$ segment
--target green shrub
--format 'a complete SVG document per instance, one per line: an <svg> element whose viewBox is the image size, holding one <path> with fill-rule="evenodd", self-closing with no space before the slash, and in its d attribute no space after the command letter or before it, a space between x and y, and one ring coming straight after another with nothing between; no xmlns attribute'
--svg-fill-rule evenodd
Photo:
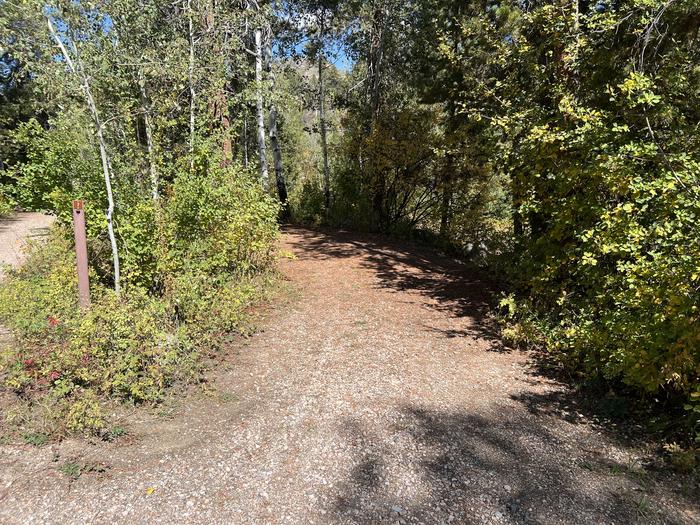
<svg viewBox="0 0 700 525"><path fill-rule="evenodd" d="M11 199L2 193L2 188L0 188L0 218L11 214L15 207Z"/></svg>
<svg viewBox="0 0 700 525"><path fill-rule="evenodd" d="M162 244L158 242L162 233L162 213L158 204L151 200L139 200L120 213L117 226L122 244L121 256L122 276L123 281L126 285L138 286L156 292L162 287L162 278L160 274L159 261L164 255ZM109 267L110 261L106 260L102 263Z"/></svg>
<svg viewBox="0 0 700 525"><path fill-rule="evenodd" d="M75 396L67 411L65 418L67 431L75 432L93 432L103 430L105 425L98 398L92 390L86 390L79 395Z"/></svg>
<svg viewBox="0 0 700 525"><path fill-rule="evenodd" d="M212 280L211 276L203 273L186 272L173 278L170 284L169 299L174 308L178 318L205 332L218 333L231 331L238 327L245 310L260 294L260 287L256 279L241 277L219 276L218 280Z"/></svg>
<svg viewBox="0 0 700 525"><path fill-rule="evenodd" d="M25 266L9 272L0 289L0 321L17 335L12 346L2 351L0 377L5 387L17 394L17 405L6 413L5 424L38 433L105 433L109 423L101 404L109 399L139 403L156 403L162 400L169 386L196 381L202 374L202 355L220 347L223 334L245 330L246 308L261 298L269 280L266 276L274 257L274 245L278 232L276 221L278 207L242 169L235 167L178 176L173 186L173 192L156 203L150 200L126 202L118 226L124 273L122 294L118 297L110 287L110 274L103 271L109 257L96 251L104 240L99 236L89 238L91 270L91 309L82 313L78 307L72 232L59 224L46 242L32 246Z"/></svg>
<svg viewBox="0 0 700 525"><path fill-rule="evenodd" d="M77 278L75 269L74 254L71 244L68 230L58 228L53 230L49 240L43 244L34 244L29 247L29 257L23 267L17 270L9 270L0 289L0 321L13 329L17 335L26 340L60 340L65 334L66 323L77 318Z"/></svg>
<svg viewBox="0 0 700 525"><path fill-rule="evenodd" d="M188 379L196 362L195 352L188 340L167 322L166 305L158 299L149 297L136 287L122 298L118 298L111 292L106 293L76 325L66 346L48 355L45 371L58 377L53 385L67 395L80 387L86 387L107 396L139 402L154 402L161 399L165 388L179 378Z"/></svg>
<svg viewBox="0 0 700 525"><path fill-rule="evenodd" d="M26 432L22 434L22 439L24 443L32 445L37 447L41 447L45 445L48 441L48 436L44 434L40 433L32 432Z"/></svg>
<svg viewBox="0 0 700 525"><path fill-rule="evenodd" d="M23 123L11 134L16 147L25 152L26 160L12 167L9 174L15 182L7 188L12 190L12 196L23 208L53 210L62 221L69 221L71 216L71 200L82 197L91 203L100 203L96 208L101 209L106 201L104 186L101 182L99 159L92 144L90 123L81 112L65 112L52 120L50 129L45 129L35 118ZM90 213L94 219L99 215Z"/></svg>
<svg viewBox="0 0 700 525"><path fill-rule="evenodd" d="M175 181L172 197L165 208L167 236L170 241L171 265L187 270L194 267L206 273L255 271L267 267L273 259L273 246L278 234L277 217L279 206L277 202L263 193L258 182L238 166L225 169L213 169L204 176L199 172L181 174Z"/></svg>
<svg viewBox="0 0 700 525"><path fill-rule="evenodd" d="M524 284L531 308L537 315L547 347L557 351L571 368L581 371L589 378L623 383L640 397L662 396L688 408L691 421L700 413L700 291L700 238L696 224L700 211L700 201L694 189L700 181L700 164L684 155L671 159L676 164L673 172L660 168L640 174L633 162L618 153L619 157L607 156L604 164L579 177L602 189L599 193L570 195L568 178L562 177L561 187L552 182L539 212L550 216L538 239L527 247L523 264L514 267L518 274L515 281ZM646 154L635 147L631 149L640 159Z"/></svg>
<svg viewBox="0 0 700 525"><path fill-rule="evenodd" d="M289 198L289 203L291 219L297 223L318 225L324 222L324 204L325 200L322 187L317 177L306 177L293 188Z"/></svg>

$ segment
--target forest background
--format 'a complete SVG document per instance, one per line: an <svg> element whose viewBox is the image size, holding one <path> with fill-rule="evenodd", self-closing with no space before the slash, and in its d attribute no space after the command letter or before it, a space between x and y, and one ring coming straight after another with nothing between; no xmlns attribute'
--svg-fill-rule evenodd
<svg viewBox="0 0 700 525"><path fill-rule="evenodd" d="M18 208L53 212L59 222L49 242L34 249L26 267L11 273L0 290L0 318L17 336L0 360L3 382L18 398L3 424L34 433L109 432L102 405L109 399L151 403L160 401L169 386L200 378L204 356L220 347L225 335L246 330L245 308L271 293L278 223L285 221L380 232L419 239L459 254L486 270L504 292L498 305L505 341L545 351L575 381L603 392L622 394L651 411L649 420L667 434L697 435L700 406L700 132L700 6L693 0L372 0L227 1L223 0L130 0L45 2L0 0L0 213ZM85 199L93 306L87 314L77 308L70 225L72 199Z"/></svg>

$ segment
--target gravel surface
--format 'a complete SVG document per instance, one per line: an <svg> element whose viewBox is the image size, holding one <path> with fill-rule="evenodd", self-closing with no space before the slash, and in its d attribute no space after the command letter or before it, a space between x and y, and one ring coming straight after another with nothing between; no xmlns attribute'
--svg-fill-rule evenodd
<svg viewBox="0 0 700 525"><path fill-rule="evenodd" d="M3 272L3 266L9 265L14 266L20 265L24 258L23 250L29 240L37 239L48 235L48 230L55 218L51 216L40 213L32 212L25 212L23 213L16 213L7 217L0 218L0 278L2 278Z"/></svg>
<svg viewBox="0 0 700 525"><path fill-rule="evenodd" d="M264 332L233 344L226 359L212 372L209 395L191 394L160 415L138 408L125 423L130 435L111 443L71 440L39 449L18 445L0 446L0 523L239 523L243 524L372 523L698 523L697 501L682 477L646 470L642 450L624 445L576 410L565 387L537 374L526 354L503 349L482 315L486 291L459 262L410 245L342 232L331 235L293 227L284 232L283 244L298 257L281 261L281 268L296 291L287 303L274 306L263 322ZM85 471L75 482L59 471L67 464L80 465Z"/></svg>

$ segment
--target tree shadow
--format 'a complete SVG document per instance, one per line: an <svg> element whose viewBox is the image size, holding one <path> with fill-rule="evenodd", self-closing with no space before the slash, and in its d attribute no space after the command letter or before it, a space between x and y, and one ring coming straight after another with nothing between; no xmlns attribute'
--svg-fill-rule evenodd
<svg viewBox="0 0 700 525"><path fill-rule="evenodd" d="M454 412L432 410L410 405L399 409L397 419L401 424L372 432L393 434L391 439L380 439L355 419L342 424L341 432L357 452L351 474L340 483L341 495L334 499L331 515L339 522L364 524L387 523L600 523L685 523L684 519L666 506L660 506L641 491L642 481L625 466L604 458L594 450L586 451L584 459L574 457L561 440L550 432L540 419L516 413L505 407L501 413L509 412L509 416L493 418L464 411ZM397 480L413 477L418 496L408 497L402 494Z"/></svg>
<svg viewBox="0 0 700 525"><path fill-rule="evenodd" d="M12 231L15 224L23 222L23 216L16 214L14 215L0 217L0 233ZM33 227L28 229L29 233L28 235L23 236L28 239L46 237L50 231L50 227L43 227Z"/></svg>
<svg viewBox="0 0 700 525"><path fill-rule="evenodd" d="M14 214L9 216L0 217L0 232L6 231L11 229L12 225L15 223L20 222L20 218Z"/></svg>
<svg viewBox="0 0 700 525"><path fill-rule="evenodd" d="M550 361L552 356L530 355L531 382L539 384L544 376L557 381L561 389L527 389L510 397L526 409L513 411L513 406L503 407L503 414L434 411L414 406L399 407L400 428L369 431L376 425L364 425L359 420L345 421L342 431L356 452L355 467L341 485L342 493L331 510L339 521L355 523L482 523L486 522L545 523L685 523L689 521L662 501L665 496L648 495L645 489L647 483L658 483L677 500L692 508L696 505L693 491L680 495L673 473L652 472L653 476L645 479L634 467L576 440L591 433L573 429L563 443L546 427L556 418L578 425L600 420L594 430L603 435L601 443L612 437L626 447L632 443L611 419L620 408L580 394ZM488 319L489 298L494 293L468 265L428 247L375 234L287 227L288 241L300 260L347 259L347 263L368 270L379 288L394 292L409 292L423 298L423 306L445 313L452 318L470 320L447 328L425 321L424 328L447 338L476 337L490 341L492 350L509 352L500 342L497 329ZM412 501L396 493L390 482L397 469L415 474L426 493ZM392 449L384 435L386 431L412 443L407 452Z"/></svg>
<svg viewBox="0 0 700 525"><path fill-rule="evenodd" d="M492 352L512 352L501 341L498 327L488 315L490 307L489 301L496 291L480 279L477 272L467 264L434 249L414 242L397 240L378 234L286 227L286 231L294 234L290 241L301 259L353 259L353 263L372 272L378 287L397 292L414 292L425 298L424 306L444 312L451 317L459 319L468 318L470 323L457 323L451 327L434 326L426 322L423 328L447 338L473 337L487 341ZM664 407L650 411L642 405L636 407L629 396L609 394L607 386L605 392L579 388L580 379L567 375L557 358L551 352L528 352L529 375L538 380L545 378L560 384L562 388L544 393L528 392L513 397L533 413L554 415L575 424L599 422L601 431L620 444L627 446L653 440L655 436L641 423L655 420L666 435L671 435L677 430L667 426L676 422L679 442L684 440L680 434L687 431L681 420L683 414L674 413L663 418Z"/></svg>
<svg viewBox="0 0 700 525"><path fill-rule="evenodd" d="M413 242L391 239L380 234L319 230L287 226L283 230L294 235L288 238L298 258L307 260L354 259L359 266L372 272L377 287L396 292L416 293L424 298L423 306L443 312L456 319L469 319L469 328L443 328L429 326L425 327L448 338L477 336L489 342L492 351L504 352L511 351L501 343L497 328L489 316L489 300L494 293L477 275L475 270L463 262L433 249Z"/></svg>

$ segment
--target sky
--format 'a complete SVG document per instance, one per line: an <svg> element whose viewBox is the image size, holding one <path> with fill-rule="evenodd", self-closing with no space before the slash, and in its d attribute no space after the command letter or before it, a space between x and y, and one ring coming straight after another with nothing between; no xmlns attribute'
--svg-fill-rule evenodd
<svg viewBox="0 0 700 525"><path fill-rule="evenodd" d="M351 58L347 54L339 41L326 48L327 59L331 63L339 70L343 72L350 72L354 64ZM305 43L298 43L294 49L295 54L302 55L305 47Z"/></svg>
<svg viewBox="0 0 700 525"><path fill-rule="evenodd" d="M339 71L348 72L353 68L353 61L348 55L343 47L341 40L336 40L326 46L326 57ZM113 19L107 14L103 14L101 18L102 29L105 35L110 32L114 24ZM298 42L294 48L294 53L299 55L303 54L306 42ZM60 34L65 29L65 24L59 19L53 20ZM57 59L61 60L63 58L58 55ZM278 56L280 55L275 51ZM47 9L50 9L47 5Z"/></svg>

